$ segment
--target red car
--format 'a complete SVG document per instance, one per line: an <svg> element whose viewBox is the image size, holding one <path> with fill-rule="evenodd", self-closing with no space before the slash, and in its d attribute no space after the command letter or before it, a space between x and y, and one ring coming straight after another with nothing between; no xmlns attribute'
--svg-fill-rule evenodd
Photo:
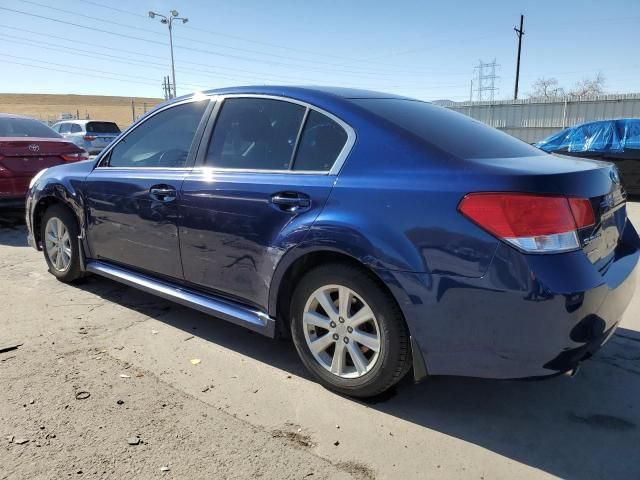
<svg viewBox="0 0 640 480"><path fill-rule="evenodd" d="M0 113L0 209L19 209L24 208L26 194L31 180L39 171L52 166L88 159L88 153L71 142L64 139L57 133L41 122L32 118L17 115Z"/></svg>

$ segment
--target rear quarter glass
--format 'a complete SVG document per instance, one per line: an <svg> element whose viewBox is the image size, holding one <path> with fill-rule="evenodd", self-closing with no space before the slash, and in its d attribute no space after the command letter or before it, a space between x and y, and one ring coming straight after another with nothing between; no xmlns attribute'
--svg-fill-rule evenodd
<svg viewBox="0 0 640 480"><path fill-rule="evenodd" d="M48 126L37 120L29 118L15 117L0 117L0 138L5 137L18 137L57 138L61 138L61 136Z"/></svg>
<svg viewBox="0 0 640 480"><path fill-rule="evenodd" d="M380 98L376 99L353 99L354 103L406 130L439 149L461 159L502 158L527 157L546 155L542 151L505 133L459 113L421 101L390 98Z"/></svg>

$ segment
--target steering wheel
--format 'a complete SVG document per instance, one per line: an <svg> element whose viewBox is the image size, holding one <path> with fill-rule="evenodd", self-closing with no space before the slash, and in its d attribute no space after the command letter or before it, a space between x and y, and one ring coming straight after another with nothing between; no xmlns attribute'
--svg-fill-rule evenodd
<svg viewBox="0 0 640 480"><path fill-rule="evenodd" d="M181 167L185 165L186 161L187 154L184 150L178 149L170 149L162 152L158 158L156 165L162 167Z"/></svg>

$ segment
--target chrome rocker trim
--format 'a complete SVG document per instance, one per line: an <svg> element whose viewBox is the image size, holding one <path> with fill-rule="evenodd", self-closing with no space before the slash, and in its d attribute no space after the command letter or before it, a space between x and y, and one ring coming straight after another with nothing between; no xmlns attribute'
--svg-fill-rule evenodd
<svg viewBox="0 0 640 480"><path fill-rule="evenodd" d="M197 310L272 338L275 336L275 321L264 313L229 301L216 298L182 287L176 286L159 280L99 261L91 260L86 263L86 271L114 280L127 285Z"/></svg>

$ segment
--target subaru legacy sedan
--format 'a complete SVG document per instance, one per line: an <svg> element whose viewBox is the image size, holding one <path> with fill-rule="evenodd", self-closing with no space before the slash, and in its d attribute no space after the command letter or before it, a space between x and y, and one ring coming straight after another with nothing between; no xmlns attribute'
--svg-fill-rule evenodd
<svg viewBox="0 0 640 480"><path fill-rule="evenodd" d="M343 394L364 397L382 393L411 370L416 381L430 375L459 375L492 378L544 377L573 371L611 337L633 295L640 240L626 213L625 193L614 165L593 160L553 156L465 116L424 102L378 92L333 88L259 87L213 90L170 101L147 114L113 142L97 159L41 171L29 193L27 218L30 245L43 250L50 273L67 283L91 272L211 314L212 321L225 320L271 337L290 336L306 368L325 386Z"/></svg>

